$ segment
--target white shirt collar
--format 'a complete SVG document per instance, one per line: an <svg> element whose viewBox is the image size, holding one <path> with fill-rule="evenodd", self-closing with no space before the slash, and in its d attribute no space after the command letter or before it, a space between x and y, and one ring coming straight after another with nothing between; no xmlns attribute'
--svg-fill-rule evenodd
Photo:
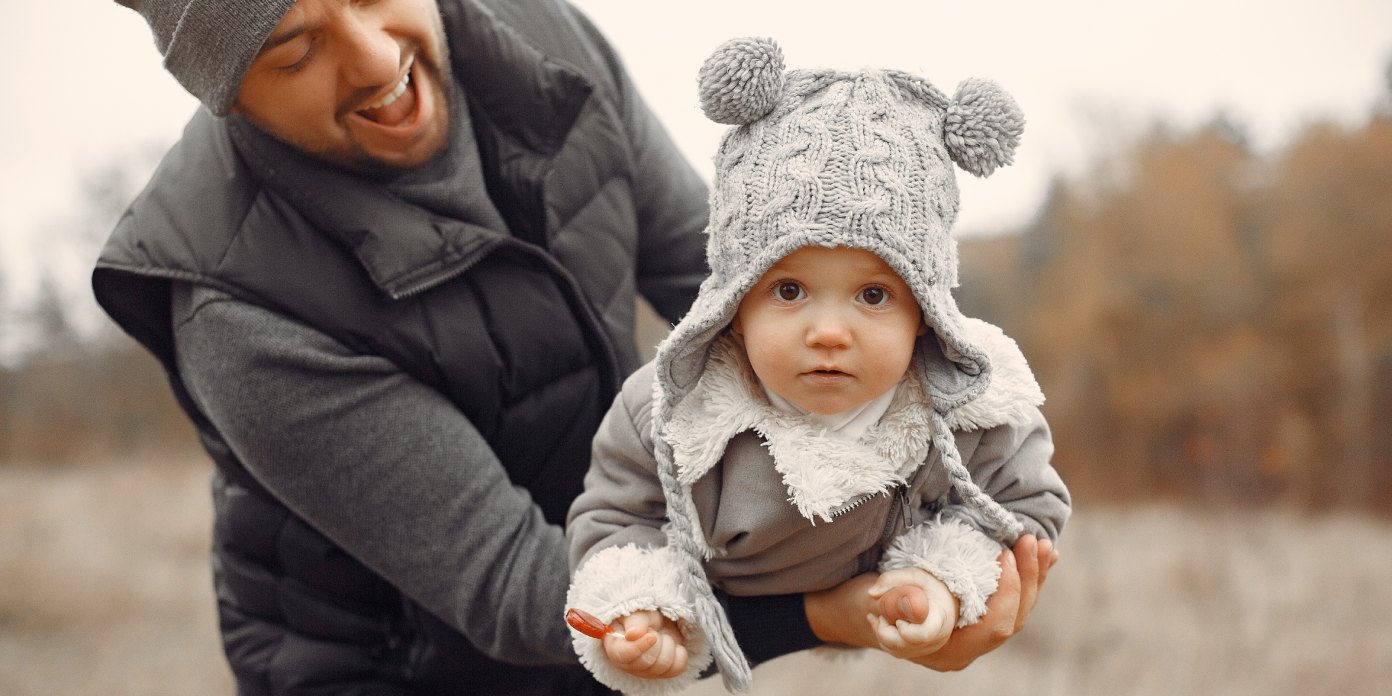
<svg viewBox="0 0 1392 696"><path fill-rule="evenodd" d="M806 418L815 426L821 428L826 435L854 442L858 440L868 428L878 422L887 411L903 379L893 387L871 400L848 410L833 414L818 414L807 411L779 395L767 386L763 381L759 379L759 385L771 405L781 412Z"/></svg>

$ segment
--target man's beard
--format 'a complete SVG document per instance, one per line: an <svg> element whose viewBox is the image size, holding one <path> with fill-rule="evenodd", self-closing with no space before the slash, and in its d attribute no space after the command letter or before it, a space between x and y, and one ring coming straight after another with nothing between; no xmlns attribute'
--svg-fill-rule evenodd
<svg viewBox="0 0 1392 696"><path fill-rule="evenodd" d="M331 139L325 140L302 136L297 137L281 132L270 126L267 120L241 106L238 114L258 129L284 144L320 161L360 175L387 178L424 166L448 148L454 128L453 99L457 88L454 84L448 54L441 56L439 60L429 55L416 43L414 71L419 71L428 76L429 89L435 90L432 101L435 106L435 113L429 117L435 120L436 131L431 136L430 147L419 161L406 166L384 160L369 153L354 137L351 129L345 128L346 142ZM350 112L335 113L334 123L339 125ZM413 79L410 89L426 89L420 79ZM357 100L350 97L349 104Z"/></svg>
<svg viewBox="0 0 1392 696"><path fill-rule="evenodd" d="M456 89L447 57L440 63L418 51L414 69L425 72L430 78L429 83L437 92L432 100L436 107L436 113L431 117L444 127L438 134L437 141L423 160L410 166L402 166L376 158L362 148L350 134L347 151L333 152L316 152L307 148L300 148L325 161L356 173L380 177L389 177L419 168L432 160L448 148L454 128L454 98ZM419 80L413 80L415 89L422 89Z"/></svg>

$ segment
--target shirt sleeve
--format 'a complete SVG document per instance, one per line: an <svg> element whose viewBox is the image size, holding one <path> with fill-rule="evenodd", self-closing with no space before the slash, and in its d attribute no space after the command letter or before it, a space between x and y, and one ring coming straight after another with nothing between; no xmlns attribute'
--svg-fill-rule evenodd
<svg viewBox="0 0 1392 696"><path fill-rule="evenodd" d="M380 356L357 354L324 334L278 314L210 289L175 283L173 321L179 370L189 394L252 475L287 507L408 596L461 631L473 645L494 658L518 664L572 664L576 661L562 616L568 574L562 529L547 523L525 489L512 484L486 441L454 405Z"/></svg>

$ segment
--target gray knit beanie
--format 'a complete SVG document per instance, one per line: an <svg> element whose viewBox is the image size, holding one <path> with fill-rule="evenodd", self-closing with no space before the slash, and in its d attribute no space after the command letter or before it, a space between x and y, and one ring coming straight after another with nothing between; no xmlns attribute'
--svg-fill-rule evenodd
<svg viewBox="0 0 1392 696"><path fill-rule="evenodd" d="M735 126L725 134L716 155L706 256L711 270L691 310L658 348L653 423L658 472L668 504L667 543L681 550L696 619L707 636L728 689L744 692L750 686L750 669L712 593L702 565L703 544L688 502L694 482L679 479L670 445L661 436L677 405L699 380L712 342L727 328L748 289L777 260L806 245L855 247L873 251L894 269L914 292L930 330L920 340L913 360L934 408L933 441L958 493L982 512L994 536L1007 543L1020 534L1020 523L970 480L943 415L983 394L991 378L991 363L983 348L970 341L951 291L957 284L957 248L950 232L959 207L954 163L980 177L1010 163L1023 128L1023 116L1013 99L991 81L966 79L951 99L922 78L898 71L785 70L781 49L769 39L736 39L721 45L699 70L701 108L713 120Z"/></svg>
<svg viewBox="0 0 1392 696"><path fill-rule="evenodd" d="M150 25L156 46L162 55L164 65L180 84L218 116L226 115L234 104L245 74L267 38L297 0L116 0L120 4L138 11Z"/></svg>

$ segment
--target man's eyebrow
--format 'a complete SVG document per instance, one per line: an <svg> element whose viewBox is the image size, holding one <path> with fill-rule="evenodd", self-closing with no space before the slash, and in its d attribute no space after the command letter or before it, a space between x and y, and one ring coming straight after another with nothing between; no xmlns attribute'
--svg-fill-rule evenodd
<svg viewBox="0 0 1392 696"><path fill-rule="evenodd" d="M284 32L278 34L274 34L268 37L256 56L259 57L269 51L277 47L293 40L307 31L307 27L302 23Z"/></svg>

